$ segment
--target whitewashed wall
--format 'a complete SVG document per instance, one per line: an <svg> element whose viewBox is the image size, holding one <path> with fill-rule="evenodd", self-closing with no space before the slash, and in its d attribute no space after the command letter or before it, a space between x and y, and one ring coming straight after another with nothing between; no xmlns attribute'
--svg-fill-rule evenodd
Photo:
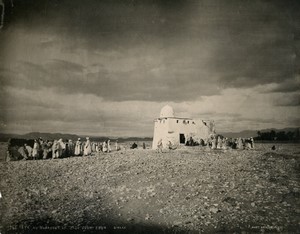
<svg viewBox="0 0 300 234"><path fill-rule="evenodd" d="M200 139L205 139L209 137L211 133L210 128L203 123L202 120L197 119L197 120L190 119L174 118L167 118L165 119L159 119L155 120L154 132L152 148L155 149L157 148L157 144L160 139L162 139L164 149L167 145L168 141L172 141L172 144L177 145L180 143L180 139L179 134L184 134L187 141L191 136L195 141L200 141Z"/></svg>

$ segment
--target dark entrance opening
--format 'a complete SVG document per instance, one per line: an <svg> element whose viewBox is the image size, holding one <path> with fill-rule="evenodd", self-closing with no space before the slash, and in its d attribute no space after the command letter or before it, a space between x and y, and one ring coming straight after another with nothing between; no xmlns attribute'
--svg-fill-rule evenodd
<svg viewBox="0 0 300 234"><path fill-rule="evenodd" d="M184 134L179 134L180 140L180 144L185 144L185 138Z"/></svg>

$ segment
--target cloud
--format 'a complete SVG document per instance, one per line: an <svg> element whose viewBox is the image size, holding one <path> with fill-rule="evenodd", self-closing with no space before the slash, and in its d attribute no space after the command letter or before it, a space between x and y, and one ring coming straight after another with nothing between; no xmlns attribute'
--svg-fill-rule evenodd
<svg viewBox="0 0 300 234"><path fill-rule="evenodd" d="M277 106L296 106L294 107L300 106L300 94L298 93L293 93L291 94L286 94L279 97L274 100L274 104Z"/></svg>
<svg viewBox="0 0 300 234"><path fill-rule="evenodd" d="M290 121L290 123L294 126L298 126L299 128L300 122L300 118L298 117L291 117L289 121Z"/></svg>
<svg viewBox="0 0 300 234"><path fill-rule="evenodd" d="M298 75L293 79L287 80L282 82L282 83L273 84L268 88L264 90L261 91L264 92L276 92L287 93L300 91L300 76Z"/></svg>
<svg viewBox="0 0 300 234"><path fill-rule="evenodd" d="M151 136L153 133L153 120L159 116L160 110L166 104L173 106L176 116L183 117L191 117L203 119L211 119L215 121L218 132L231 131L238 131L246 129L260 129L272 127L279 127L294 126L297 122L294 118L298 112L298 108L289 106L274 106L271 104L283 94L273 93L262 94L252 88L244 89L230 89L224 90L218 95L204 97L198 100L183 102L125 101L121 102L115 101L109 101L95 95L91 94L58 93L46 87L40 89L30 90L10 87L5 89L1 94L0 98L4 98L7 102L2 107L2 111L0 115L0 120L3 132L14 132L17 128L18 132L35 131L66 132L82 134L122 136ZM264 103L259 101L264 99Z"/></svg>
<svg viewBox="0 0 300 234"><path fill-rule="evenodd" d="M248 2L244 4L227 3L193 2L178 1L167 4L163 1L153 1L129 2L91 1L88 5L77 1L62 1L56 2L42 1L38 3L31 1L27 4L17 0L14 20L19 23L11 30L5 32L6 44L4 65L14 73L12 80L6 79L4 85L20 86L35 88L46 86L62 93L90 93L111 101L135 100L148 101L173 101L177 102L190 101L206 96L219 94L223 88L244 88L273 83L278 84L278 90L296 89L291 85L296 74L296 60L294 42L294 36L297 25L293 18L298 14L289 15L289 6L283 7L275 1L274 3L265 3L260 1ZM35 13L44 8L48 10L43 14ZM28 14L29 18L22 17Z"/></svg>
<svg viewBox="0 0 300 234"><path fill-rule="evenodd" d="M169 101L196 100L200 95L209 95L214 94L220 90L212 85L213 79L209 82L197 75L197 70L188 71L182 70L180 66L176 67L172 64L168 67L162 64L157 68L154 62L149 61L145 65L142 60L147 58L140 56L136 58L131 56L132 61L128 64L125 58L116 58L116 68L114 71L109 65L103 64L99 66L84 66L77 63L60 60L51 60L41 64L29 62L19 62L12 68L9 76L2 71L2 77L6 76L6 81L3 85L17 86L32 89L38 89L46 86L62 93L77 93L94 94L107 100L121 101L128 100ZM126 63L131 67L130 63L136 64L131 70L127 71L121 69ZM94 70L99 70L95 72L89 72Z"/></svg>
<svg viewBox="0 0 300 234"><path fill-rule="evenodd" d="M215 120L219 130L237 131L245 128L254 129L293 126L298 122L292 117L298 115L299 92L299 45L297 41L299 24L299 2L293 1L283 4L279 1L248 1L241 3L237 1L124 1L89 1L89 4L77 0L71 1L16 1L12 17L8 19L0 39L0 105L1 109L0 122L6 125L5 131L22 131L35 130L60 131L102 134L151 135L153 130L152 120L158 116L161 107L166 104L172 105L179 116L196 117Z"/></svg>
<svg viewBox="0 0 300 234"><path fill-rule="evenodd" d="M79 72L77 73L83 72L84 68L85 67L80 64L79 64L72 62L59 59L55 59L51 60L46 64L47 70L51 70L52 69L57 71L58 69L59 71L60 72Z"/></svg>

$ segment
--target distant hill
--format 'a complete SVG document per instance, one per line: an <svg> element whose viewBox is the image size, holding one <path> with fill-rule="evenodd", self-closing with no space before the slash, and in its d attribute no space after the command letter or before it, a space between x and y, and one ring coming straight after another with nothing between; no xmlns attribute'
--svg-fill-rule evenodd
<svg viewBox="0 0 300 234"><path fill-rule="evenodd" d="M281 129L269 128L271 129L255 130L246 130L239 132L221 132L220 134L226 137L233 138L241 137L244 138L255 137L259 136L257 134L258 131L263 132L268 132L272 130L274 130L276 132L282 132L280 131L290 132L288 131L295 132L295 131L300 128L287 128Z"/></svg>
<svg viewBox="0 0 300 234"><path fill-rule="evenodd" d="M24 135L18 134L6 134L0 133L0 142L4 142L8 140L9 138L26 139L36 139L40 137L43 139L49 140L60 139L71 139L74 141L80 138L84 141L86 136L81 136L74 134L53 133L49 133L31 132L32 133L22 134ZM254 130L246 130L239 132L220 132L218 133L228 138L232 138L243 137L241 138L257 137L257 133L258 131L263 132L269 132L273 129L276 133L279 132L285 131L286 132L295 132L295 131L300 128L288 128L280 129L270 128L272 129ZM116 137L94 136L90 136L91 141L95 141L102 142L108 139L110 139L114 142L117 138L119 142L129 142L127 141L133 142L146 141L144 142L150 141L154 138L148 137Z"/></svg>
<svg viewBox="0 0 300 234"><path fill-rule="evenodd" d="M63 138L61 139L70 139L74 140L78 138L78 136L74 134L70 134L54 133L46 133L34 132L30 132L32 133L22 134L24 135L16 134L0 134L0 141L6 141L10 138L25 139L36 139L40 137L43 139L51 140Z"/></svg>
<svg viewBox="0 0 300 234"><path fill-rule="evenodd" d="M32 133L22 134L6 134L0 133L0 142L4 142L8 141L9 138L26 139L36 139L40 137L43 139L48 140L61 139L65 140L66 139L71 139L74 141L80 138L84 141L86 136L81 136L74 134L53 133L49 133L31 132ZM139 137L118 138L116 137L92 136L89 138L93 141L97 141L100 142L104 141L108 139L114 140L118 139L119 142L132 141L132 142L137 141L135 142L142 141L152 141L152 138L146 137L145 138Z"/></svg>
<svg viewBox="0 0 300 234"><path fill-rule="evenodd" d="M236 138L240 137L245 138L256 137L257 135L257 131L251 130L243 130L245 131L237 132L221 132L220 134L224 136L225 137L232 138Z"/></svg>

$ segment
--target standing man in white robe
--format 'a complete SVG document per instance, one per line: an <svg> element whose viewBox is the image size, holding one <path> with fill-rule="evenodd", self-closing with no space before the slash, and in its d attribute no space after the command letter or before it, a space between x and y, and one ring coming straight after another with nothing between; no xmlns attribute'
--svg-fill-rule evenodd
<svg viewBox="0 0 300 234"><path fill-rule="evenodd" d="M32 154L33 159L37 159L39 155L39 147L40 149L39 144L37 140L34 140L34 142Z"/></svg>
<svg viewBox="0 0 300 234"><path fill-rule="evenodd" d="M103 152L107 152L107 148L106 141L104 141L102 146L102 150Z"/></svg>
<svg viewBox="0 0 300 234"><path fill-rule="evenodd" d="M31 158L32 157L32 153L33 151L32 147L31 147L25 143L24 146L26 149L28 153L28 157Z"/></svg>
<svg viewBox="0 0 300 234"><path fill-rule="evenodd" d="M65 156L62 154L65 152L66 146L62 139L59 139L58 144L59 144L58 153L59 157Z"/></svg>
<svg viewBox="0 0 300 234"><path fill-rule="evenodd" d="M91 154L91 143L88 136L87 138L86 136L86 140L84 148L84 156L92 155Z"/></svg>
<svg viewBox="0 0 300 234"><path fill-rule="evenodd" d="M57 140L54 140L53 144L52 145L52 159L54 159L58 158L59 154L58 149L59 151L59 144Z"/></svg>
<svg viewBox="0 0 300 234"><path fill-rule="evenodd" d="M82 143L80 138L79 137L75 144L75 152L74 153L76 156L81 155L81 147Z"/></svg>

